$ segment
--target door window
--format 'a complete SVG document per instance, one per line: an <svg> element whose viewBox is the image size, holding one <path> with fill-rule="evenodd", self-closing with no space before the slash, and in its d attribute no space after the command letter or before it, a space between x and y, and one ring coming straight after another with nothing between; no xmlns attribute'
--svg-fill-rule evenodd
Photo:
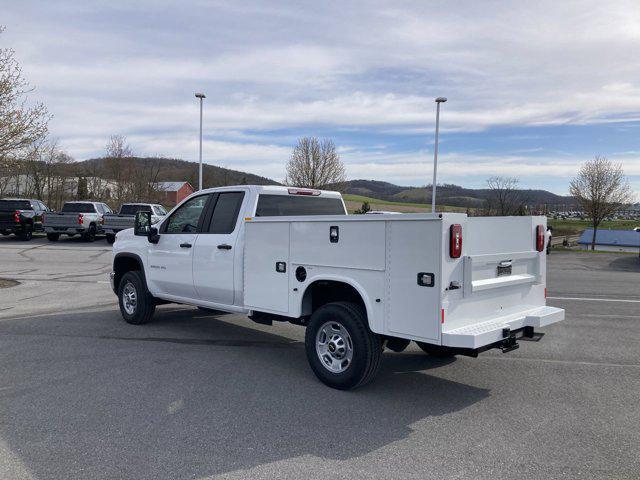
<svg viewBox="0 0 640 480"><path fill-rule="evenodd" d="M194 233L198 231L198 225L208 199L210 195L200 195L202 196L195 197L182 204L171 216L165 224L164 233Z"/></svg>
<svg viewBox="0 0 640 480"><path fill-rule="evenodd" d="M209 233L222 234L229 234L234 231L238 216L244 196L244 192L224 192L219 194L215 206L210 224L208 229Z"/></svg>

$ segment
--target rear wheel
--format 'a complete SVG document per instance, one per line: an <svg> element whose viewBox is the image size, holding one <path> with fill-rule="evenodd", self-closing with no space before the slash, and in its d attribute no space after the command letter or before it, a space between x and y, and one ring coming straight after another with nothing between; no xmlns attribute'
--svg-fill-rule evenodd
<svg viewBox="0 0 640 480"><path fill-rule="evenodd" d="M33 231L32 226L27 224L28 225L25 225L22 231L19 235L20 240L29 241L31 240L33 235Z"/></svg>
<svg viewBox="0 0 640 480"><path fill-rule="evenodd" d="M82 239L87 242L91 242L95 241L96 233L96 227L93 225L91 225L86 233L82 234Z"/></svg>
<svg viewBox="0 0 640 480"><path fill-rule="evenodd" d="M427 343L419 342L416 343L420 349L421 349L426 353L432 356L444 358L456 356L450 350L445 347L440 346Z"/></svg>
<svg viewBox="0 0 640 480"><path fill-rule="evenodd" d="M325 384L335 389L346 390L361 386L371 381L379 369L382 352L382 345L380 336L370 331L365 313L359 305L348 302L337 302L324 305L314 312L310 319L305 336L305 345L308 361L315 375Z"/></svg>
<svg viewBox="0 0 640 480"><path fill-rule="evenodd" d="M0 230L0 234L4 236L9 236L10 234L11 233L5 230L2 230L1 232Z"/></svg>
<svg viewBox="0 0 640 480"><path fill-rule="evenodd" d="M60 234L58 233L47 233L47 239L51 242L56 242L59 240Z"/></svg>
<svg viewBox="0 0 640 480"><path fill-rule="evenodd" d="M112 244L115 242L115 235L111 234L106 234L106 239L107 243Z"/></svg>
<svg viewBox="0 0 640 480"><path fill-rule="evenodd" d="M155 311L156 306L155 301L148 291L141 273L137 270L124 274L118 286L118 297L121 314L124 320L128 323L136 325L147 323L152 317Z"/></svg>

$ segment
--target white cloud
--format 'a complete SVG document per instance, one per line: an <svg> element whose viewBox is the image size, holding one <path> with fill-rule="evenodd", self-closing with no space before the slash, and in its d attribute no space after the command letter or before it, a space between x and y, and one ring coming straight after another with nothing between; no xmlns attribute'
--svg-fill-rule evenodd
<svg viewBox="0 0 640 480"><path fill-rule="evenodd" d="M414 1L378 2L195 2L191 5L138 2L134 4L58 2L39 3L25 0L2 6L7 30L0 39L15 48L28 78L38 87L32 97L44 100L55 117L51 130L78 159L101 154L108 135L124 132L139 152L195 159L197 148L197 106L192 93L202 89L207 95L205 115L206 156L234 168L256 168L280 178L291 144L286 135L272 130L376 131L395 136L397 146L404 136L422 134L429 143L433 122L433 97L445 93L449 98L442 115L444 132L482 132L497 127L526 127L640 121L640 11L635 0L601 0L488 2L462 1L451 3ZM567 176L585 156L574 154L559 164L541 162L537 147L526 147L517 158L500 151L466 161L456 154L459 167L442 173L463 180L461 170L483 176L501 169L535 176L542 163L547 175ZM351 177L373 172L409 180L422 163L409 160L424 152L401 153L375 146L385 141L373 138L370 146L347 141L342 147ZM628 155L624 162L629 174L636 175L639 159Z"/></svg>

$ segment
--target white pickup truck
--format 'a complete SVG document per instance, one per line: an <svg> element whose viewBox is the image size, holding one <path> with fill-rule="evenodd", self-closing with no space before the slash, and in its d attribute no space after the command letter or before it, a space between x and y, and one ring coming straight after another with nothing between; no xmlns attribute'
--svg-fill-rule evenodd
<svg viewBox="0 0 640 480"><path fill-rule="evenodd" d="M384 347L400 352L413 340L429 355L474 355L493 347L506 352L518 347L518 339L540 339L536 329L564 319L564 310L546 306L545 217L468 217L464 214L348 215L338 192L270 186L238 186L204 190L191 195L169 213L161 223L152 226L150 212L137 213L135 228L118 233L113 251L112 288L118 296L122 317L132 325L150 321L157 303L172 302L249 315L256 322L288 321L306 327L305 344L309 365L320 380L333 388L350 389L368 382L377 371Z"/></svg>
<svg viewBox="0 0 640 480"><path fill-rule="evenodd" d="M91 242L95 240L97 234L103 233L103 215L112 212L109 206L102 202L80 201L73 201L71 202L65 202L60 212L50 213L45 214L43 225L48 240L53 242L57 241L62 233L72 238L75 234L80 234L83 240Z"/></svg>

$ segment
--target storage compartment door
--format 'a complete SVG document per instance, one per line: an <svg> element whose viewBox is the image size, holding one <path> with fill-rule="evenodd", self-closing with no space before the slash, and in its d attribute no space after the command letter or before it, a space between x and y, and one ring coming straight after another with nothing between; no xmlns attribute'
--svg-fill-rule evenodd
<svg viewBox="0 0 640 480"><path fill-rule="evenodd" d="M288 299L289 256L289 222L273 222L258 223L246 222L244 261L244 300L246 308L280 314L288 313L289 303ZM276 269L278 262L283 262L287 265L285 273Z"/></svg>
<svg viewBox="0 0 640 480"><path fill-rule="evenodd" d="M386 230L387 248L387 275L386 323L389 335L417 337L427 340L439 340L440 324L440 284L441 220L426 220L424 221L388 221ZM420 273L433 275L433 286L418 285L418 277Z"/></svg>

